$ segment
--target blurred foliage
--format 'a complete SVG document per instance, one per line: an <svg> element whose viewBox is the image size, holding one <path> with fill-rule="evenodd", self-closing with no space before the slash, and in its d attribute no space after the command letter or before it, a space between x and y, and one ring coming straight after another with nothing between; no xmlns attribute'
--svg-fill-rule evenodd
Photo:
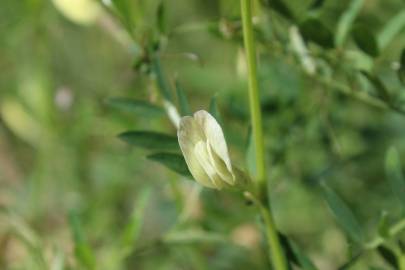
<svg viewBox="0 0 405 270"><path fill-rule="evenodd" d="M200 109L210 110L223 126L233 158L253 173L245 65L238 1L232 0L147 0L2 0L0 7L0 269L270 269L261 235L260 223L254 208L247 205L241 194L207 190L158 164L188 174L173 140L176 132L176 106L181 116ZM259 76L273 208L279 229L286 237L285 246L294 269L400 269L398 259L404 256L404 181L402 170L405 153L405 79L405 3L401 0L320 0L256 0L255 5L255 26L259 55Z"/></svg>

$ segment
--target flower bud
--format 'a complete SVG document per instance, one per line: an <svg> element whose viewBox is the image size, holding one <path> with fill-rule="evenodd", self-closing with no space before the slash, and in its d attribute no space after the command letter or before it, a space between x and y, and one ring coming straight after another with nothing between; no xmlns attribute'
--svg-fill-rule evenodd
<svg viewBox="0 0 405 270"><path fill-rule="evenodd" d="M186 116L181 119L178 131L178 141L188 167L195 180L205 187L220 189L227 187L240 186L246 184L248 179L242 171L232 165L228 152L227 146L222 129L213 116L204 110L200 110L192 116Z"/></svg>

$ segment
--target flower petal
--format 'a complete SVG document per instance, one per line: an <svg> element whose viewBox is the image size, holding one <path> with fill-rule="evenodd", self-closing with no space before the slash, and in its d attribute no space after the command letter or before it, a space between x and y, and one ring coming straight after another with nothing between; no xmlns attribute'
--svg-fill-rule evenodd
<svg viewBox="0 0 405 270"><path fill-rule="evenodd" d="M200 164L195 154L194 150L195 146L199 141L203 141L204 136L200 127L196 122L193 117L187 116L181 119L179 127L177 134L180 147L184 157L187 165L192 175L196 181L205 186L211 188L218 188L212 182L210 178L207 174L204 169Z"/></svg>
<svg viewBox="0 0 405 270"><path fill-rule="evenodd" d="M202 141L199 141L195 146L194 150L195 156L198 161L205 171L213 184L219 189L220 189L227 184L226 183L222 181L221 177L217 173L216 169L210 159L206 143Z"/></svg>
<svg viewBox="0 0 405 270"><path fill-rule="evenodd" d="M207 141L206 144L207 149L211 164L212 164L216 171L223 181L227 182L229 185L233 185L235 182L235 177L234 173L229 171L226 166L223 160L213 151L209 141Z"/></svg>
<svg viewBox="0 0 405 270"><path fill-rule="evenodd" d="M227 146L222 129L214 117L210 114L203 110L195 112L194 117L197 122L201 127L212 149L224 163L229 172L232 172L232 168L231 161L229 155Z"/></svg>

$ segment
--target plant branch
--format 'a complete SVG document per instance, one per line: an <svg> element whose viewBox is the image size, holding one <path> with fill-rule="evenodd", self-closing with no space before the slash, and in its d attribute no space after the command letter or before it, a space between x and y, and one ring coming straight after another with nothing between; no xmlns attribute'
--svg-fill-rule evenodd
<svg viewBox="0 0 405 270"><path fill-rule="evenodd" d="M389 238L393 237L398 234L402 231L405 230L405 218L404 218L398 222L391 227L388 232L388 236L385 238L379 236L365 245L365 248L368 249L374 249L381 245L382 244Z"/></svg>

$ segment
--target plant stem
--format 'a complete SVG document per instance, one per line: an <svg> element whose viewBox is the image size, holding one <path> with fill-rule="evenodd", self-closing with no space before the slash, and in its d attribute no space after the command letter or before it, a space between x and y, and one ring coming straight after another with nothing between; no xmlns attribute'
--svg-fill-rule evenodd
<svg viewBox="0 0 405 270"><path fill-rule="evenodd" d="M247 199L251 201L257 206L264 221L265 225L267 241L268 246L271 248L271 252L269 254L270 258L273 262L273 264L276 270L288 270L285 258L279 239L276 227L275 227L272 215L268 207L265 205L249 191L246 191L244 194Z"/></svg>
<svg viewBox="0 0 405 270"><path fill-rule="evenodd" d="M249 102L251 114L252 131L254 142L257 175L257 179L259 182L259 186L266 182L266 176L264 148L264 141L262 127L262 119L261 115L259 93L257 75L257 69L256 56L255 43L252 23L251 0L241 0L241 6L243 29L244 43L248 68Z"/></svg>
<svg viewBox="0 0 405 270"><path fill-rule="evenodd" d="M267 182L267 178L265 164L265 152L260 102L257 75L256 51L255 46L254 33L252 23L252 0L241 0L241 9L243 29L244 43L248 67L249 99L253 138L255 149L257 190L259 198L253 198L253 200L259 208L260 212L265 223L267 241L270 249L269 256L274 266L275 270L287 270L287 266L283 250L282 249L274 222L272 216L268 201Z"/></svg>
<svg viewBox="0 0 405 270"><path fill-rule="evenodd" d="M394 236L398 234L403 230L405 230L405 218L404 218L398 222L391 227L388 232L388 238L394 237ZM368 249L372 249L376 248L380 245L384 243L386 240L386 239L379 236L367 244L365 244L365 248Z"/></svg>

